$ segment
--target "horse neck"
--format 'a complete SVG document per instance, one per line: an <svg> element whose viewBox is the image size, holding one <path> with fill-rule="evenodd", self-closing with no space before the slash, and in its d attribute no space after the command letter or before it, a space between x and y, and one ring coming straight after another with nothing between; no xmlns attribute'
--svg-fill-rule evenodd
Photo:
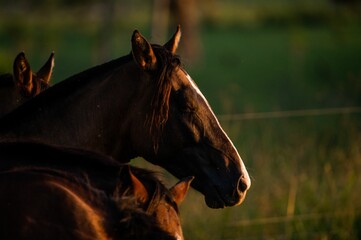
<svg viewBox="0 0 361 240"><path fill-rule="evenodd" d="M111 67L105 65L116 65L116 60L98 67L99 74L81 74L77 77L73 77L49 89L25 104L4 119L0 120L0 141L26 141L33 140L44 143L85 149L112 156L118 160L126 161L135 156L127 138L130 120L127 120L127 115L132 108L132 100L138 89L132 82L132 77L137 73L136 66L132 61L122 62L121 66ZM94 72L95 68L88 70Z"/></svg>

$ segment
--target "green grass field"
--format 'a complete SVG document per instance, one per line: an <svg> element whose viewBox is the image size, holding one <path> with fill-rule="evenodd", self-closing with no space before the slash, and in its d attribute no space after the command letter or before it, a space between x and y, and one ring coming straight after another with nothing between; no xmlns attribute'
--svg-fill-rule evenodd
<svg viewBox="0 0 361 240"><path fill-rule="evenodd" d="M237 147L250 173L253 183L244 204L238 207L216 210L206 208L202 195L192 190L181 207L185 239L192 239L361 239L361 233L361 173L361 113L325 115L221 121L226 131ZM209 24L203 26L201 34L204 54L201 63L189 66L184 60L186 67L203 92L218 115L239 113L281 111L304 109L340 108L361 105L361 29L358 23L342 25L328 24L313 26L301 25L243 27L235 25L223 26ZM35 21L24 22L10 21L0 23L0 72L10 72L15 54L24 49L34 69L38 69L53 49L57 55L53 81L58 82L69 76L103 61L98 55L99 35L97 25L66 20L61 25L58 20L50 19L49 22ZM109 59L127 54L130 50L130 39L132 26L123 24L111 35ZM165 173L166 181L170 186L175 180ZM152 167L137 158L134 164ZM141 28L147 37L148 31L145 25L139 26L133 28Z"/></svg>

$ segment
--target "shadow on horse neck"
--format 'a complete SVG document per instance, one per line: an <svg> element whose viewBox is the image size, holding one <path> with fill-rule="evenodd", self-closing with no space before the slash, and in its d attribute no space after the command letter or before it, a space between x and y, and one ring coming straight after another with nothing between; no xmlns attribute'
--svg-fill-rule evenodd
<svg viewBox="0 0 361 240"><path fill-rule="evenodd" d="M13 110L31 98L37 95L41 92L49 87L49 83L54 65L54 53L52 53L47 61L41 69L37 73L33 72L25 56L24 52L20 52L16 57L13 64L13 74L6 74L0 75L0 117Z"/></svg>
<svg viewBox="0 0 361 240"><path fill-rule="evenodd" d="M143 169L122 165L103 156L81 150L63 148L33 143L9 143L0 145L2 163L0 175L0 206L2 214L0 218L0 222L3 227L0 231L0 239L52 239L58 237L66 239L183 239L182 231L179 218L178 206L185 196L189 187L192 178L184 179L170 189L166 188L154 173Z"/></svg>
<svg viewBox="0 0 361 240"><path fill-rule="evenodd" d="M0 120L0 141L4 142L32 140L45 143L89 150L109 156L121 162L129 162L132 158L140 156L153 163L163 167L180 179L189 176L195 176L192 186L204 194L207 205L213 208L219 208L241 204L250 185L250 179L244 164L232 142L223 130L204 96L182 66L179 57L175 54L180 38L180 27L165 46L150 44L138 31L134 31L131 39L133 51L128 55L92 68L71 77L40 94Z"/></svg>

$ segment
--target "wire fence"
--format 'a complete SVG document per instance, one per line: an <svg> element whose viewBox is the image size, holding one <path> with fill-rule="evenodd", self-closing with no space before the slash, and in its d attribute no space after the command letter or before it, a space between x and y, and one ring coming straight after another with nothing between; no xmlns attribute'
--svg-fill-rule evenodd
<svg viewBox="0 0 361 240"><path fill-rule="evenodd" d="M282 216L263 218L253 219L249 220L249 219L237 221L229 224L229 227L241 227L255 225L271 224L280 223L285 223L295 221L301 221L314 220L326 218L334 218L339 217L352 216L356 214L354 212L350 212L344 211L346 212L340 212L318 213L312 213L296 215L288 216Z"/></svg>
<svg viewBox="0 0 361 240"><path fill-rule="evenodd" d="M338 239L361 239L361 230L358 230L361 222L361 213L350 211L321 212L301 214L295 214L295 210L297 186L297 181L295 181L290 188L290 193L288 197L288 201L287 210L283 216L267 217L241 220L225 223L225 227L222 233L222 239L231 240L241 240L245 239L249 240L272 239ZM301 117L313 117L331 115L361 114L361 106L351 106L349 107L331 108L303 109L287 111L258 112L250 113L222 114L217 116L221 122L233 122L244 121L262 119L281 119ZM351 225L344 227L350 222Z"/></svg>
<svg viewBox="0 0 361 240"><path fill-rule="evenodd" d="M313 227L307 228L307 222L322 222L323 225L328 221L335 221L335 219L347 222L347 219L354 218L357 223L361 217L360 213L345 211L343 212L311 213L288 216L289 215L283 216L242 220L228 224L226 230L222 239L231 240L242 240L279 239L283 239L287 240L292 239L340 239L339 233L339 229L335 228L336 226L316 228ZM358 226L350 226L342 230L343 235L347 236L341 239L359 239L359 231L354 229L358 229Z"/></svg>
<svg viewBox="0 0 361 240"><path fill-rule="evenodd" d="M260 119L283 118L299 117L316 116L329 115L346 114L361 113L361 107L355 106L351 106L353 107L331 108L309 109L305 109L285 111L262 112L248 113L226 114L221 114L217 116L219 120L223 122L228 121L238 121L247 120Z"/></svg>

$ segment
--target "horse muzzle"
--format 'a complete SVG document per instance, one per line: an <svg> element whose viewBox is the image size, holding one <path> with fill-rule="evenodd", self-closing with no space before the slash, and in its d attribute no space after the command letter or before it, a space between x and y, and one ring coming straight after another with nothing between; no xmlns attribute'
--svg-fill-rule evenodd
<svg viewBox="0 0 361 240"><path fill-rule="evenodd" d="M237 183L233 185L234 189L227 191L223 186L219 185L214 185L208 188L208 190L205 195L205 201L208 207L213 208L222 208L240 205L244 200L249 189L251 185L251 181L247 173L246 175L243 175L239 178Z"/></svg>

